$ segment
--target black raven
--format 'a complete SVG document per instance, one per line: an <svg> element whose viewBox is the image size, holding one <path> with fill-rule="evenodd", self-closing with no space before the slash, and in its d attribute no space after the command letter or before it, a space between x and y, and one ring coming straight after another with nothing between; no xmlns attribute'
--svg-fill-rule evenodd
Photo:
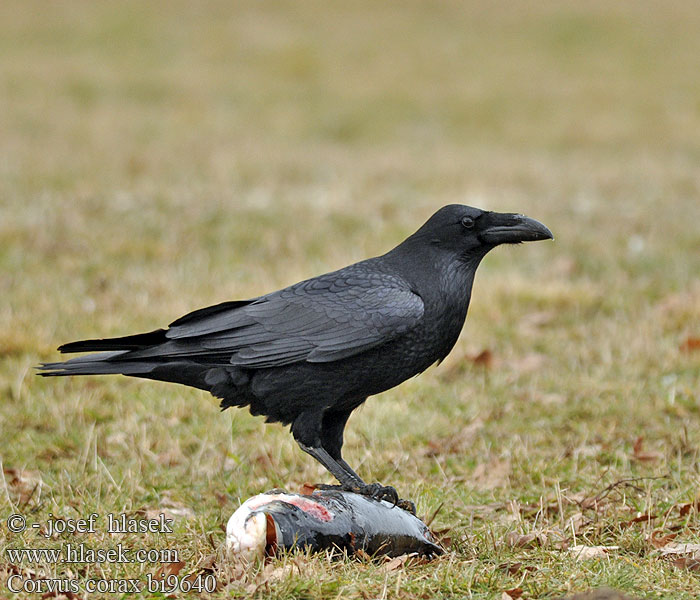
<svg viewBox="0 0 700 600"><path fill-rule="evenodd" d="M343 432L351 412L372 395L388 390L445 358L455 344L465 320L476 270L484 255L499 244L552 239L552 233L542 223L521 215L491 212L461 205L447 205L436 212L421 228L389 252L250 300L231 301L194 311L172 322L168 328L119 338L78 341L60 346L60 353L99 352L63 362L42 364L43 376L118 374L179 383L206 390L222 400L221 407L248 406L252 415L265 415L267 421L288 424L299 447L320 462L348 490L397 501L397 493L391 486L367 485L342 458Z"/></svg>

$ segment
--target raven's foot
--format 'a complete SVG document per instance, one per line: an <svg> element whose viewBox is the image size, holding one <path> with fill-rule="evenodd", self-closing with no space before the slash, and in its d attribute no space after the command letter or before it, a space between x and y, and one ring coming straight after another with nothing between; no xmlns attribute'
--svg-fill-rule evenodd
<svg viewBox="0 0 700 600"><path fill-rule="evenodd" d="M365 485L356 492L378 500L384 500L414 515L416 514L415 506L412 501L399 498L398 493L394 487L390 486L384 486L378 483Z"/></svg>
<svg viewBox="0 0 700 600"><path fill-rule="evenodd" d="M415 505L411 500L403 499L399 499L396 505L403 510L415 516L416 516L416 509Z"/></svg>
<svg viewBox="0 0 700 600"><path fill-rule="evenodd" d="M364 486L360 486L356 493L378 500L384 500L394 505L397 505L400 499L398 493L394 487L381 485L380 483L374 483L370 484L365 484Z"/></svg>

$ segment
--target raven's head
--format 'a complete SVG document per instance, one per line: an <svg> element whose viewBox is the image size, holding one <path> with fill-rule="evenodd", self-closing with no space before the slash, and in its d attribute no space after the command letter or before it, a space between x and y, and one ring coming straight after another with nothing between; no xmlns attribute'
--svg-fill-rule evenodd
<svg viewBox="0 0 700 600"><path fill-rule="evenodd" d="M503 243L513 244L522 242L554 239L551 231L542 223L520 214L490 212L463 205L448 205L438 211L412 236L427 241L432 245L455 253L463 257L476 256L481 257L494 247Z"/></svg>

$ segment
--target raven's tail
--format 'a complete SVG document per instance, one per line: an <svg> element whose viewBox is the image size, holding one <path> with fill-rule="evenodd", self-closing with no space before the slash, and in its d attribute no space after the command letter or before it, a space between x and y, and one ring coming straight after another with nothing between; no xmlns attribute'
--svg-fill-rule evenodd
<svg viewBox="0 0 700 600"><path fill-rule="evenodd" d="M37 368L42 376L63 376L86 375L120 374L146 377L158 364L154 362L119 360L119 357L125 355L129 351L115 351L113 352L104 352L75 358L62 362L41 363Z"/></svg>
<svg viewBox="0 0 700 600"><path fill-rule="evenodd" d="M211 357L207 362L202 355L197 355L197 361L186 355L173 356L159 351L173 341L167 338L162 328L151 332L116 338L84 340L61 345L58 349L61 353L88 352L93 353L61 362L44 363L37 367L41 376L65 376L117 374L182 384L208 391L222 400L222 407L252 405L257 401L249 388L249 376L244 370L230 364L227 358Z"/></svg>

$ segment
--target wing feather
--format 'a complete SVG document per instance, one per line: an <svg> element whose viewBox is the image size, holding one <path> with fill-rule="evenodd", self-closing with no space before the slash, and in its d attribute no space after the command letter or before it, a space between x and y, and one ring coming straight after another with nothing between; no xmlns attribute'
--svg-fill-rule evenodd
<svg viewBox="0 0 700 600"><path fill-rule="evenodd" d="M228 353L231 364L249 368L268 368L304 361L317 363L339 360L381 345L402 335L417 325L423 315L423 301L403 279L369 270L360 263L348 268L297 284L254 300L222 304L209 310L196 311L174 322L166 333L168 341L159 346L136 352L142 356L177 357L189 355L205 359L208 354L219 356Z"/></svg>

